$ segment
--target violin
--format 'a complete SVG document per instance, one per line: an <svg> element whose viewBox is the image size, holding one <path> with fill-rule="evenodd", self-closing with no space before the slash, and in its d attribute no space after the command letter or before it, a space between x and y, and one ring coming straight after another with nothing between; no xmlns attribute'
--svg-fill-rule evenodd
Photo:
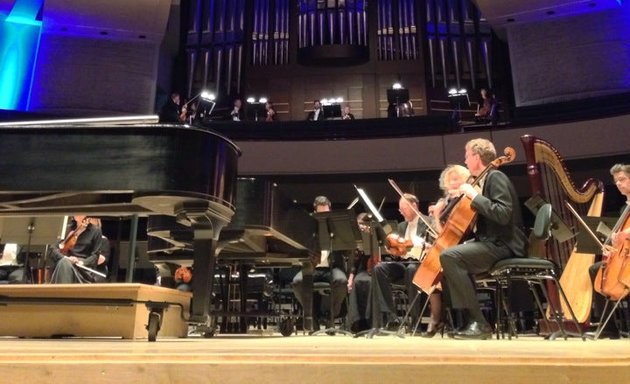
<svg viewBox="0 0 630 384"><path fill-rule="evenodd" d="M192 280L192 269L186 266L181 266L175 271L174 276L174 278L177 283L184 283L189 284Z"/></svg>
<svg viewBox="0 0 630 384"><path fill-rule="evenodd" d="M78 237L86 230L89 223L89 218L86 217L81 223L78 223L77 228L69 232L64 241L60 243L59 248L60 246L60 252L68 257L70 255L72 250L76 244Z"/></svg>
<svg viewBox="0 0 630 384"><path fill-rule="evenodd" d="M385 246L389 253L393 256L405 256L413 248L414 244L410 239L406 239L402 237L396 233L390 233L385 240Z"/></svg>
<svg viewBox="0 0 630 384"><path fill-rule="evenodd" d="M433 290L434 286L441 280L442 270L439 257L442 251L458 244L462 241L474 225L477 213L471 206L472 201L464 195L460 195L458 201L451 211L449 218L443 226L443 230L436 239L431 248L427 253L418 268L413 279L413 283L425 292L430 294ZM514 160L516 153L514 149L510 147L506 147L504 151L504 156L498 157L489 164L478 176L471 184L474 186L478 184L489 171Z"/></svg>

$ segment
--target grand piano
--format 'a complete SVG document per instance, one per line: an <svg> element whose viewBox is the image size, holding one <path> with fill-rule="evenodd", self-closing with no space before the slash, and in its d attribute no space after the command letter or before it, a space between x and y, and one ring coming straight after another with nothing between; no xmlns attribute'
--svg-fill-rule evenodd
<svg viewBox="0 0 630 384"><path fill-rule="evenodd" d="M236 209L235 204L237 166L240 149L227 138L211 130L187 126L155 124L152 118L145 122L132 124L119 121L71 121L41 122L33 124L0 124L0 217L34 217L79 214L136 218L142 216L166 215L191 229L194 270L189 322L202 326L209 323L209 306L217 242L222 228L230 222Z"/></svg>
<svg viewBox="0 0 630 384"><path fill-rule="evenodd" d="M229 224L221 231L216 249L217 263L231 266L238 271L240 306L243 310L236 314L240 319L239 332L246 332L246 305L248 281L248 272L251 267L278 268L297 266L301 268L306 279L312 279L312 266L316 264L319 253L313 252L318 248L316 235L318 227L316 219L284 193L279 185L268 180L252 178L238 178L236 185L236 212ZM154 262L168 262L178 264L190 264L192 251L192 234L190 228L177 223L172 216L153 216L148 219L147 232L149 239L149 259ZM306 330L312 327L312 315L308 301L312 299L311 295L306 294L304 317ZM224 317L233 315L225 304L229 298L223 297L223 311L218 311L216 315ZM307 291L312 283L308 280L304 285Z"/></svg>

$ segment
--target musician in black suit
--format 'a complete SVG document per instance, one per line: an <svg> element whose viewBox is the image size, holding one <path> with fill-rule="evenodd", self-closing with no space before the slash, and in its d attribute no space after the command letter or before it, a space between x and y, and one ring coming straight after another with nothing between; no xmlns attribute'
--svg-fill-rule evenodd
<svg viewBox="0 0 630 384"><path fill-rule="evenodd" d="M482 314L478 300L472 275L486 272L497 262L503 259L514 257L525 257L527 240L522 228L522 220L519 202L514 186L507 176L499 170L491 170L479 183L482 191L479 191L466 182L460 186L460 192L472 201L470 206L477 212L477 219L473 229L475 239L447 249L441 253L440 260L443 271L443 283L450 297L452 308L463 310L467 319L467 324L453 335L457 338L470 339L487 339L492 333L492 329ZM465 147L465 162L473 177L479 176L491 161L496 158L496 151L493 144L485 139L475 139L468 142Z"/></svg>
<svg viewBox="0 0 630 384"><path fill-rule="evenodd" d="M61 251L64 249L63 245L58 244L52 245L50 255L55 264L54 270L51 276L51 283L65 284L78 283L86 283L95 281L94 274L80 266L86 267L95 270L99 264L99 261L103 262L104 255L102 250L105 244L101 230L98 225L85 216L75 215L74 217L75 225L73 230L76 235L77 233L76 242L72 247L67 247L69 253L65 254ZM70 236L66 241L66 245L70 240Z"/></svg>
<svg viewBox="0 0 630 384"><path fill-rule="evenodd" d="M324 116L320 101L321 100L314 100L313 106L313 110L308 113L307 118L308 121L317 121L324 120Z"/></svg>
<svg viewBox="0 0 630 384"><path fill-rule="evenodd" d="M344 300L347 294L346 257L348 252L342 251L335 251L321 250L321 257L313 272L313 282L329 282L331 288L333 317L338 317ZM310 293L303 291L303 275L301 270L294 277L292 284L294 294L301 305L303 304L305 295ZM329 212L331 209L331 201L325 196L319 196L315 198L313 205L315 212ZM314 328L316 332L319 327L318 317L322 317L318 310L321 305L321 297L314 294L313 299L314 319L315 323Z"/></svg>
<svg viewBox="0 0 630 384"><path fill-rule="evenodd" d="M370 244L366 244L364 239L362 248L356 250L350 263L350 272L348 276L348 299L349 299L347 320L350 330L354 333L369 329L369 321L368 302L370 291L371 277L368 271L368 263L371 255L365 252L366 249L370 249ZM362 234L366 234L365 238L370 242L375 235L371 221L366 213L362 213L357 216L358 227ZM372 252L378 252L378 250L371 249ZM376 238L373 242L376 243Z"/></svg>
<svg viewBox="0 0 630 384"><path fill-rule="evenodd" d="M230 113L230 119L237 122L242 121L244 120L244 116L245 116L242 104L242 100L240 98L236 98L233 102L233 107Z"/></svg>
<svg viewBox="0 0 630 384"><path fill-rule="evenodd" d="M159 114L159 121L162 123L184 123L186 120L186 116L187 112L186 105L180 107L180 95L178 92L174 92L170 95L169 99L162 107Z"/></svg>
<svg viewBox="0 0 630 384"><path fill-rule="evenodd" d="M399 201L399 211L405 220L398 224L397 233L401 240L412 240L413 248L402 258L386 258L373 268L369 304L373 328L380 328L395 319L397 315L393 299L392 284L400 281L404 283L410 303L419 292L412 281L418 266L418 260L424 248L424 239L427 229L426 223L431 223L431 218L422 214L424 221L416 213L418 209L418 198L411 194L405 193ZM417 315L417 306L416 311L411 313L413 319Z"/></svg>
<svg viewBox="0 0 630 384"><path fill-rule="evenodd" d="M610 173L619 192L625 197L626 201L620 211L620 220L624 220L624 213L630 214L625 210L630 210L630 164L616 164L610 169ZM623 243L630 238L630 228L626 228L615 232L611 236L611 244L613 248L620 249L623 247ZM603 309L605 304L604 297L599 294L595 294L593 302L594 306L594 316L602 321ZM614 321L609 321L603 331L602 336L614 338L619 338L619 333ZM604 262L599 260L589 268L589 273L591 280L594 284L597 275Z"/></svg>

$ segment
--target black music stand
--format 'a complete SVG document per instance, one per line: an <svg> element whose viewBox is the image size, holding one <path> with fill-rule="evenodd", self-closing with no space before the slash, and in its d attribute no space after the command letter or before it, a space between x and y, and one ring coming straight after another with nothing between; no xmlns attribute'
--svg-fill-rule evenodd
<svg viewBox="0 0 630 384"><path fill-rule="evenodd" d="M46 246L54 243L59 240L58 235L59 237L64 221L63 217L40 217L36 218L22 217L17 218L7 218L3 219L0 237L4 243L14 243L22 245L22 250L25 255L23 265L24 270L22 280L23 283L33 282L32 269L30 263L32 246Z"/></svg>
<svg viewBox="0 0 630 384"><path fill-rule="evenodd" d="M341 118L341 105L337 104L333 104L331 105L326 105L322 106L322 110L324 118L324 119L329 120L340 120Z"/></svg>
<svg viewBox="0 0 630 384"><path fill-rule="evenodd" d="M458 93L454 94L449 94L448 98L453 112L451 118L453 122L458 123L461 121L461 112L462 108L470 108L470 102L469 97L467 93Z"/></svg>
<svg viewBox="0 0 630 384"><path fill-rule="evenodd" d="M618 219L611 217L597 217L585 216L581 218L602 243L606 242L607 234L599 227L603 224L610 231L615 225ZM577 242L576 249L579 253L596 254L602 254L602 248L585 229L581 228L576 237Z"/></svg>
<svg viewBox="0 0 630 384"><path fill-rule="evenodd" d="M359 229L355 214L353 210L337 210L333 211L313 213L313 217L318 221L318 236L320 249L329 251L329 257L334 251L355 250L362 240L361 233ZM311 335L317 335L324 334L333 335L337 333L352 335L349 331L333 327L335 315L332 309L332 289L331 287L330 300L330 309L329 328L322 330L318 330Z"/></svg>
<svg viewBox="0 0 630 384"><path fill-rule="evenodd" d="M265 103L255 102L252 103L248 103L248 106L245 111L245 115L246 115L248 120L253 121L265 121L266 117L266 112Z"/></svg>

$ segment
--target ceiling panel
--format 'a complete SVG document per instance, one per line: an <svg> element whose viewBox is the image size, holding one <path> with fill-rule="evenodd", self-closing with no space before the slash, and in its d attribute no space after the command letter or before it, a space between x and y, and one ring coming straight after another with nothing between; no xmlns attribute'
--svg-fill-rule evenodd
<svg viewBox="0 0 630 384"><path fill-rule="evenodd" d="M495 28L503 27L509 24L516 23L527 23L543 21L555 18L587 13L597 12L608 9L621 6L620 0L499 0L472 0L476 3L482 14L490 23Z"/></svg>

